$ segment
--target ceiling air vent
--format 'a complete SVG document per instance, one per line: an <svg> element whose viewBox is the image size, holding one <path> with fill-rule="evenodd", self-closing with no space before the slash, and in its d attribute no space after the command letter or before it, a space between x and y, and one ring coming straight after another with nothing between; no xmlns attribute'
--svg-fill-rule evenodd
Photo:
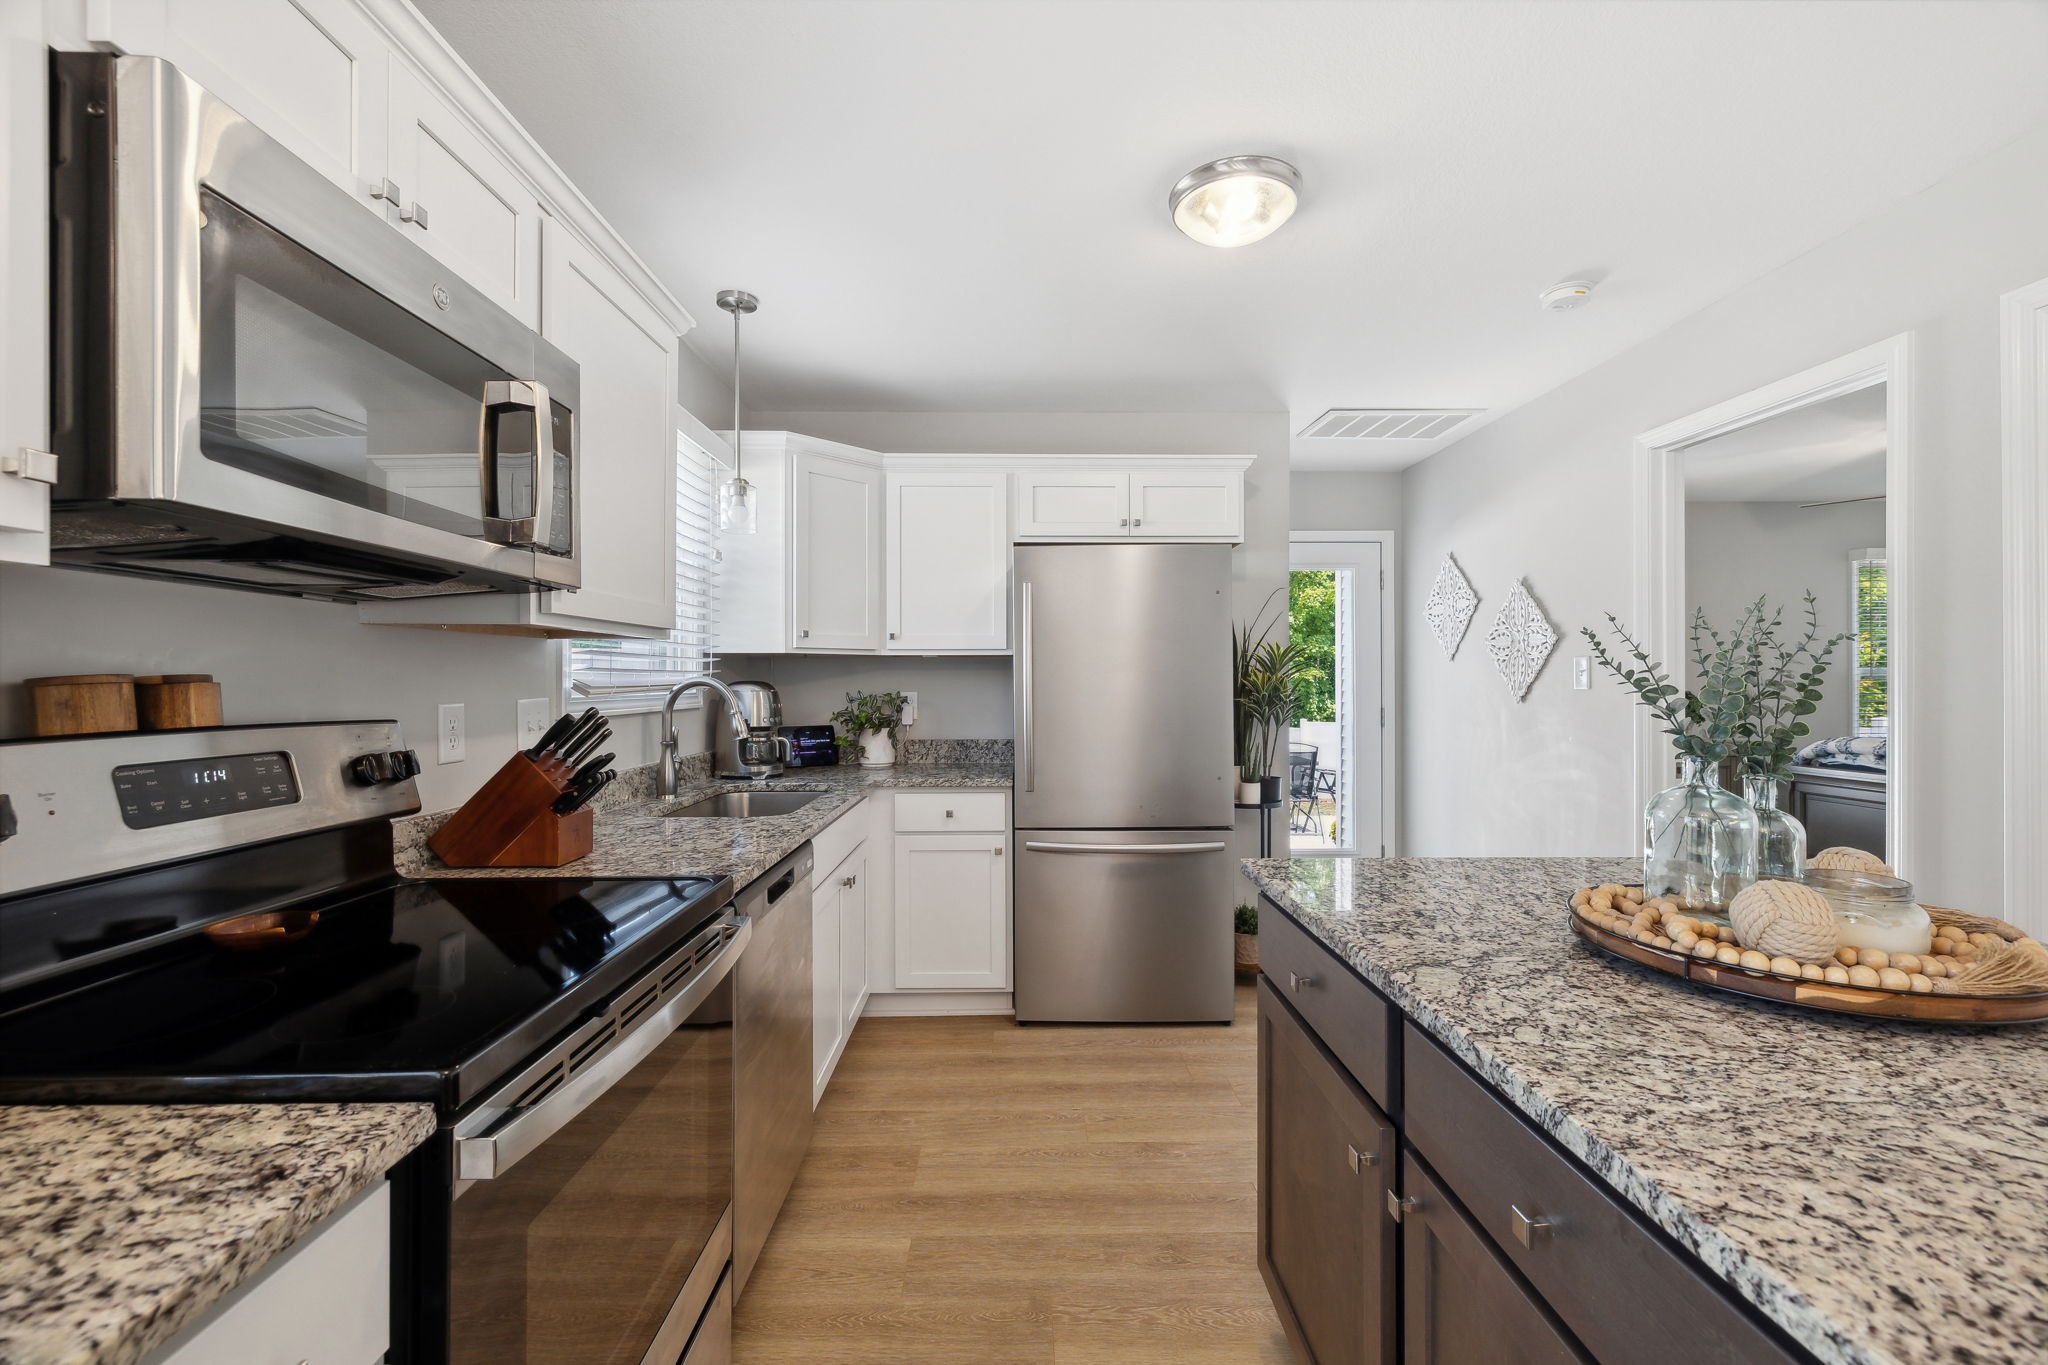
<svg viewBox="0 0 2048 1365"><path fill-rule="evenodd" d="M1431 440L1444 436L1483 410L1479 409L1331 409L1297 433L1301 437L1351 440L1372 439L1410 440Z"/></svg>

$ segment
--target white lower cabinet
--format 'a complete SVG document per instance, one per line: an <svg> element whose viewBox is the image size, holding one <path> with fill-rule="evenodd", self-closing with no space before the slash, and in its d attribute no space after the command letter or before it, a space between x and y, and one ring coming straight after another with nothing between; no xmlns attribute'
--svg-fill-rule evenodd
<svg viewBox="0 0 2048 1365"><path fill-rule="evenodd" d="M327 1365L370 1365L383 1360L389 1347L391 1274L391 1202L388 1184L379 1183L312 1230L144 1361L146 1365L264 1365L314 1361Z"/></svg>
<svg viewBox="0 0 2048 1365"><path fill-rule="evenodd" d="M1010 989L1010 880L1007 833L935 834L898 834L895 841L894 929L895 967L893 985L898 990L935 989Z"/></svg>
<svg viewBox="0 0 2048 1365"><path fill-rule="evenodd" d="M831 869L813 877L813 939L814 1107L820 1100L866 1004L869 992L868 947L868 845L860 839L867 813L858 807L812 841L817 864Z"/></svg>

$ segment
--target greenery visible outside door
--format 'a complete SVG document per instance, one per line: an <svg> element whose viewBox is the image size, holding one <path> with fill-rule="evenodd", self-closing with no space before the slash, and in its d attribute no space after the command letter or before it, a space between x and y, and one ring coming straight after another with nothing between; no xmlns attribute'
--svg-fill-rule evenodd
<svg viewBox="0 0 2048 1365"><path fill-rule="evenodd" d="M1287 812L1294 846L1337 848L1346 842L1335 778L1343 761L1338 709L1340 688L1339 619L1350 574L1337 569L1296 569L1289 574L1289 639L1304 655L1303 679L1297 693L1299 706L1290 737L1293 743L1315 747L1315 766L1305 773L1291 764L1287 770L1289 785ZM1297 785L1305 783L1310 794L1303 796Z"/></svg>

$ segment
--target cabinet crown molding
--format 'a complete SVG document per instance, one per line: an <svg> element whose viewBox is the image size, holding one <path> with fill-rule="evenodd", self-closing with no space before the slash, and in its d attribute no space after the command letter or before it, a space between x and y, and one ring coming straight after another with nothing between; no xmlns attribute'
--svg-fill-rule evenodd
<svg viewBox="0 0 2048 1365"><path fill-rule="evenodd" d="M1251 455L1221 454L1138 453L1073 454L887 452L880 457L889 468L936 467L1006 469L1048 469L1077 468L1123 470L1190 468L1247 470L1257 458Z"/></svg>

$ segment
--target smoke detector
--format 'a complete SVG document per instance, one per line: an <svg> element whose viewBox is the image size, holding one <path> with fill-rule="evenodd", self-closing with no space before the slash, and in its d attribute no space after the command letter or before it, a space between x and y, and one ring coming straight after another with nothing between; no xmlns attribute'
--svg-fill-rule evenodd
<svg viewBox="0 0 2048 1365"><path fill-rule="evenodd" d="M1546 311L1561 312L1573 310L1583 305L1594 287L1590 280L1566 280L1553 285L1539 294L1540 305Z"/></svg>

